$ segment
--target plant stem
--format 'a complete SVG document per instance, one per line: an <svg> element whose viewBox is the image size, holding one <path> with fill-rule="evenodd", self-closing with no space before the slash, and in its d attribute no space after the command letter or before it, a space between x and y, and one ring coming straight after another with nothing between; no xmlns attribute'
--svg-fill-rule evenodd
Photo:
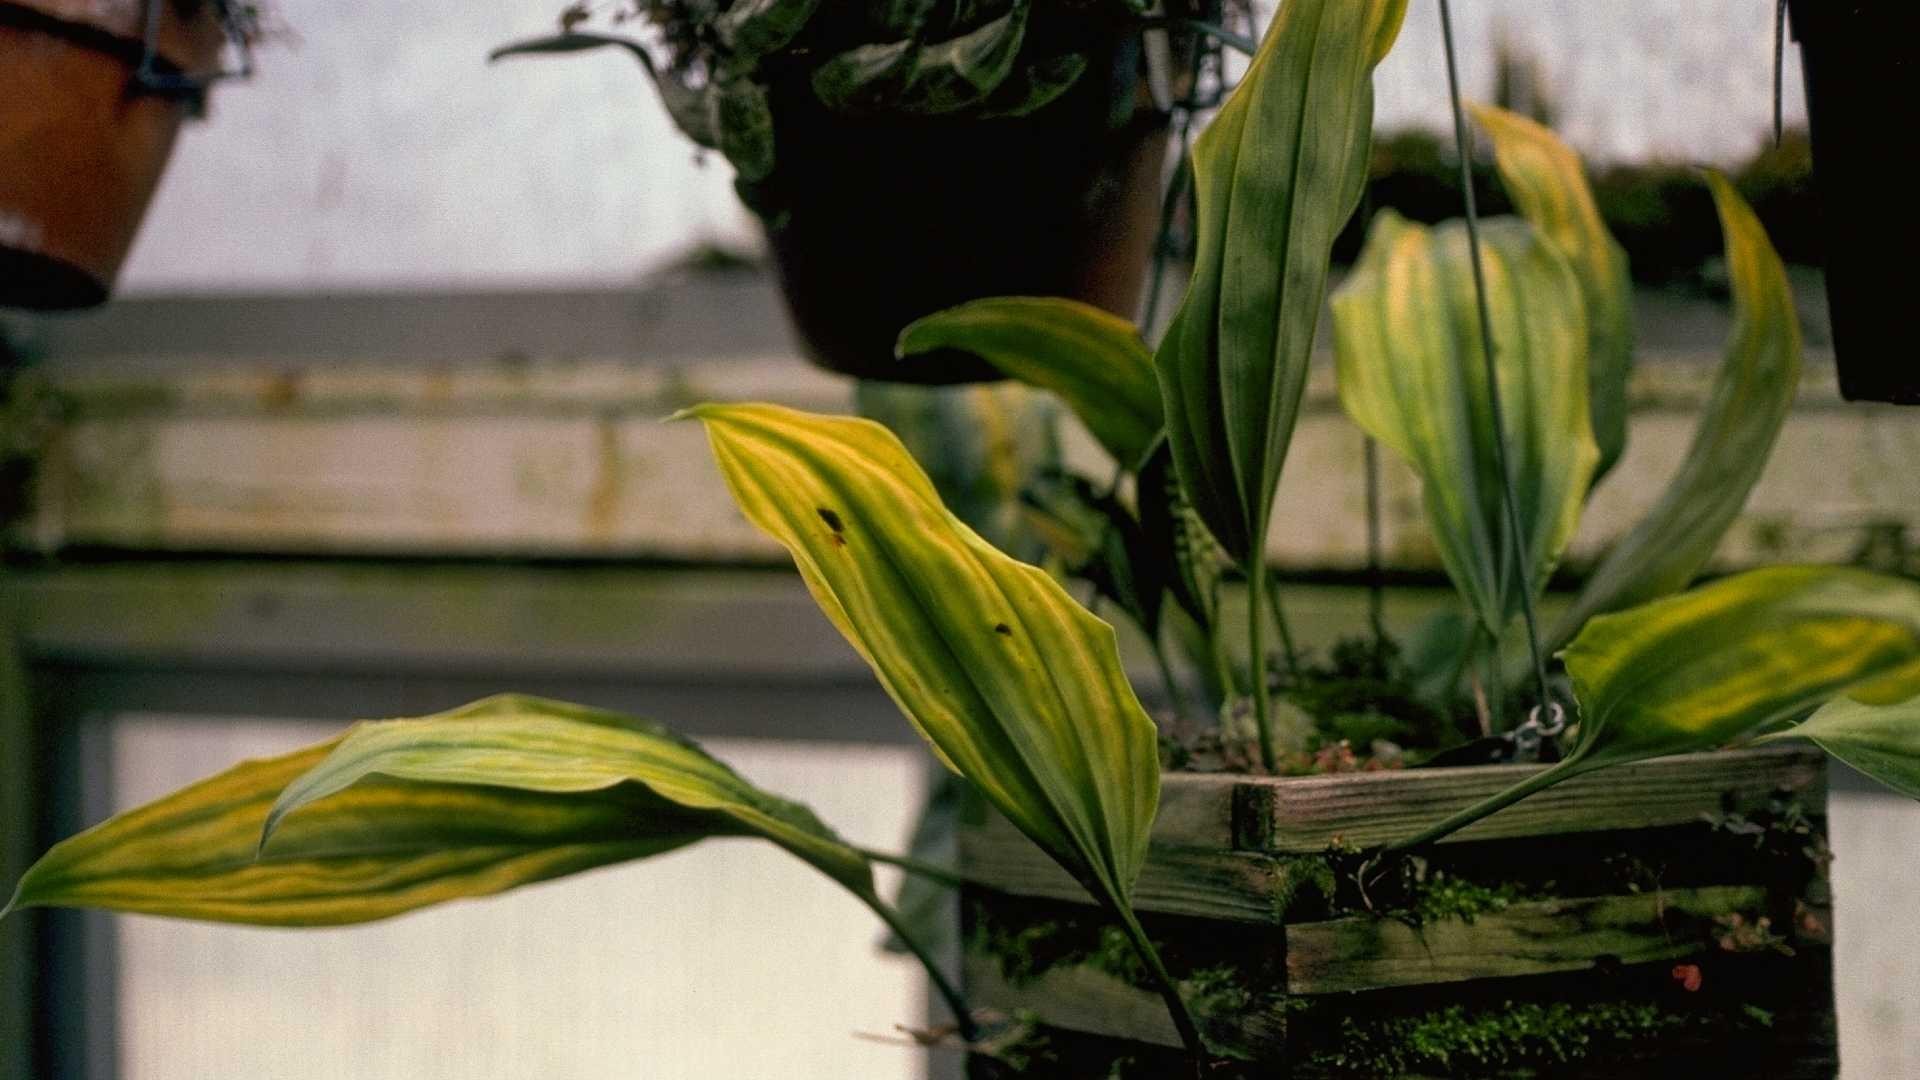
<svg viewBox="0 0 1920 1080"><path fill-rule="evenodd" d="M1196 1076L1203 1076L1210 1055L1196 1024L1175 982L1166 968L1156 948L1146 934L1130 908L1118 905L1114 911L1130 941L1155 982L1168 1008L1172 1020L1193 1061Z"/></svg>
<svg viewBox="0 0 1920 1080"><path fill-rule="evenodd" d="M1262 764L1267 773L1277 773L1277 760L1271 727L1271 703L1267 677L1263 629L1266 623L1265 598L1268 583L1262 558L1256 554L1246 566L1250 593L1248 609L1249 671L1255 719Z"/></svg>
<svg viewBox="0 0 1920 1080"><path fill-rule="evenodd" d="M1157 633L1151 636L1152 652L1167 692L1170 706L1176 718L1183 720L1187 719L1188 714L1186 697L1177 679L1163 643Z"/></svg>
<svg viewBox="0 0 1920 1080"><path fill-rule="evenodd" d="M1284 612L1278 583L1271 578L1272 572L1271 568L1266 568L1266 572L1269 576L1268 591L1268 600L1272 616L1279 635L1289 676L1297 683L1301 680L1302 672L1298 653Z"/></svg>
<svg viewBox="0 0 1920 1080"><path fill-rule="evenodd" d="M870 861L889 865L953 888L958 888L967 883L965 877L954 870L911 857L858 846L854 846L855 851Z"/></svg>
<svg viewBox="0 0 1920 1080"><path fill-rule="evenodd" d="M1459 811L1413 837L1387 845L1384 850L1391 852L1410 850L1432 843L1544 789L1589 769L1588 765L1578 756L1574 756L1529 777L1490 798Z"/></svg>
<svg viewBox="0 0 1920 1080"><path fill-rule="evenodd" d="M962 1037L970 1043L977 1038L978 1032L965 998L946 976L935 959L907 926L894 909L874 896L863 896L869 905L921 963L932 983L954 1016L957 1029Z"/></svg>

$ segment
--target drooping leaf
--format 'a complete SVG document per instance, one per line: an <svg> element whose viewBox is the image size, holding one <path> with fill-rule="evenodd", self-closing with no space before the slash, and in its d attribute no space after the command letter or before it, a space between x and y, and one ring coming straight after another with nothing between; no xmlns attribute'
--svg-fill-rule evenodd
<svg viewBox="0 0 1920 1080"><path fill-rule="evenodd" d="M1561 763L1439 824L1408 844L1434 839L1567 778L1607 766L1712 748L1796 718L1844 693L1876 704L1920 691L1920 583L1852 568L1792 566L1749 571L1644 605L1593 619L1562 654L1579 708L1579 739Z"/></svg>
<svg viewBox="0 0 1920 1080"><path fill-rule="evenodd" d="M1289 0L1280 7L1247 73L1193 148L1198 240L1193 280L1155 356L1176 470L1196 512L1233 557L1245 564L1263 537L1304 388L1334 238L1357 205L1367 172L1372 114L1371 71L1391 47L1405 13L1405 0Z"/></svg>
<svg viewBox="0 0 1920 1080"><path fill-rule="evenodd" d="M1888 678L1833 699L1800 724L1767 738L1807 738L1860 772L1909 797L1920 800L1920 664L1911 664Z"/></svg>
<svg viewBox="0 0 1920 1080"><path fill-rule="evenodd" d="M924 115L946 115L971 108L988 100L1010 74L1025 38L1029 0L1019 0L1003 15L971 31L941 42L924 44L912 39L858 46L829 59L815 70L811 81L816 97L831 110L858 112L884 107L889 112Z"/></svg>
<svg viewBox="0 0 1920 1080"><path fill-rule="evenodd" d="M944 508L927 477L887 430L868 421L815 416L771 405L706 405L685 413L703 421L723 476L747 518L789 550L809 588L830 620L867 659L885 689L949 767L975 784L989 801L1105 903L1124 909L1140 868L1159 795L1156 732L1123 675L1112 628L1083 610L1049 575L994 550Z"/></svg>
<svg viewBox="0 0 1920 1080"><path fill-rule="evenodd" d="M1001 297L974 301L927 316L904 328L895 350L901 358L948 347L977 355L1010 377L1057 395L1124 468L1135 469L1162 427L1161 401L1149 351L1131 322L1091 305L1063 298Z"/></svg>
<svg viewBox="0 0 1920 1080"><path fill-rule="evenodd" d="M490 61L516 56L571 53L613 46L625 49L639 62L655 85L664 106L682 133L699 145L711 149L719 147L713 128L706 89L694 89L672 72L660 70L642 43L628 38L587 32L568 32L563 34L527 40L498 48L488 55Z"/></svg>
<svg viewBox="0 0 1920 1080"><path fill-rule="evenodd" d="M712 29L720 45L730 53L736 66L746 70L761 58L785 48L804 28L819 6L819 0L734 0L724 12L712 21Z"/></svg>
<svg viewBox="0 0 1920 1080"><path fill-rule="evenodd" d="M773 172L775 161L774 121L766 89L747 76L733 76L710 84L707 98L710 114L709 122L718 148L735 168L740 182L751 184L765 179Z"/></svg>
<svg viewBox="0 0 1920 1080"><path fill-rule="evenodd" d="M237 923L302 927L359 923L661 853L715 836L762 836L782 844L861 895L872 895L867 864L803 808L758 791L693 745L640 721L534 699L504 696L424 719L366 724L344 737L282 756L249 762L123 814L57 845L21 879L12 907L78 906ZM271 820L296 807L265 843L261 840Z"/></svg>
<svg viewBox="0 0 1920 1080"><path fill-rule="evenodd" d="M1460 222L1427 229L1387 211L1378 215L1361 258L1333 301L1339 397L1347 412L1363 429L1409 462L1421 478L1425 513L1447 572L1496 641L1520 610L1522 591L1538 596L1574 532L1597 456L1588 416L1585 311L1577 281L1562 255L1519 218L1497 218L1481 223L1481 256L1505 428L1505 441L1526 559L1515 568L1497 453L1468 238Z"/></svg>
<svg viewBox="0 0 1920 1080"><path fill-rule="evenodd" d="M1654 599L1685 587L1702 570L1756 483L1794 401L1801 367L1801 335L1785 270L1757 218L1732 185L1716 173L1707 174L1721 218L1736 321L1726 355L1685 457L1658 503L1604 558L1550 637L1556 644L1570 639L1590 617Z"/></svg>
<svg viewBox="0 0 1920 1080"><path fill-rule="evenodd" d="M1497 169L1518 213L1566 257L1580 285L1587 309L1589 398L1594 436L1599 452L1593 482L1604 476L1623 451L1627 435L1627 388L1633 349L1632 285L1625 251L1609 233L1597 207L1578 156L1546 127L1525 116L1491 105L1470 105L1474 117L1492 139Z"/></svg>

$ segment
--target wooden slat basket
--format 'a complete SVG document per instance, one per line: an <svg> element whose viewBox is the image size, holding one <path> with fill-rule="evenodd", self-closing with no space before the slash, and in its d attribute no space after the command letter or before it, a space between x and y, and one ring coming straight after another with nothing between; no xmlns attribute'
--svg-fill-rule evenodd
<svg viewBox="0 0 1920 1080"><path fill-rule="evenodd" d="M1824 757L1805 748L1764 748L1677 757L1613 769L1566 782L1464 830L1419 856L1369 861L1358 851L1400 838L1512 783L1534 766L1429 769L1291 778L1169 773L1136 902L1214 1048L1244 1061L1244 1075L1267 1077L1834 1077L1839 1056L1832 993ZM1031 1023L1034 1034L1000 1060L975 1055L973 1076L1187 1076L1167 1011L1120 939L1071 879L995 813L975 806L960 832L964 893L967 989L973 1002Z"/></svg>

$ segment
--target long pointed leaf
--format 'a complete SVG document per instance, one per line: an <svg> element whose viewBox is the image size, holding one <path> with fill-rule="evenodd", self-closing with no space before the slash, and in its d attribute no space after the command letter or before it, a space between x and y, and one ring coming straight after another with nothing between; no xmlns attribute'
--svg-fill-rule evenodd
<svg viewBox="0 0 1920 1080"><path fill-rule="evenodd" d="M1467 236L1457 222L1429 230L1384 211L1376 220L1362 258L1333 301L1339 393L1343 407L1360 426L1411 463L1419 475L1428 520L1447 571L1496 640L1519 612L1523 590L1538 596L1573 534L1597 457L1589 419L1584 305L1577 281L1562 255L1519 218L1492 219L1483 224L1481 252L1505 424L1505 440L1526 554L1524 568L1514 567L1501 484Z"/></svg>
<svg viewBox="0 0 1920 1080"><path fill-rule="evenodd" d="M803 578L829 619L865 657L890 695L950 768L972 781L997 808L1102 900L1124 908L1143 860L1159 787L1155 730L1123 675L1112 628L1085 611L1047 574L995 551L942 506L931 483L889 431L868 421L821 417L769 405L707 405L688 412L704 422L722 473L747 518L791 551Z"/></svg>
<svg viewBox="0 0 1920 1080"><path fill-rule="evenodd" d="M1223 546L1242 564L1258 554L1303 392L1334 238L1358 202L1366 176L1372 116L1371 71L1391 47L1405 14L1406 0L1288 0L1279 9L1247 73L1194 147L1198 243L1193 281L1155 356L1175 466L1196 511Z"/></svg>
<svg viewBox="0 0 1920 1080"><path fill-rule="evenodd" d="M1544 126L1524 116L1495 106L1476 104L1469 109L1491 138L1498 170L1517 211L1566 257L1580 284L1587 308L1589 399L1594 436L1599 453L1593 482L1605 475L1623 451L1627 435L1627 385L1633 353L1632 285L1625 251L1607 230L1589 187L1579 157Z"/></svg>
<svg viewBox="0 0 1920 1080"><path fill-rule="evenodd" d="M1683 588L1702 570L1756 483L1793 403L1801 370L1801 332L1785 271L1760 222L1732 185L1717 173L1707 174L1719 210L1733 295L1735 326L1716 383L1682 463L1660 500L1605 557L1551 635L1552 642L1566 642L1594 615L1645 602Z"/></svg>
<svg viewBox="0 0 1920 1080"><path fill-rule="evenodd" d="M1132 323L1092 305L1060 298L1000 297L970 302L920 319L902 330L896 350L901 357L951 347L979 356L1013 379L1058 395L1121 466L1135 469L1162 429L1162 407L1151 355Z"/></svg>
<svg viewBox="0 0 1920 1080"><path fill-rule="evenodd" d="M76 906L259 925L312 926L358 923L661 853L714 836L760 835L784 844L865 897L872 894L866 863L802 808L757 791L693 746L646 724L532 698L494 698L438 717L363 725L348 736L278 757L246 763L107 821L56 846L23 876L10 907ZM504 736L518 717L543 734L535 740ZM662 780L659 789L621 771L630 750L641 764L627 771ZM296 804L303 808L280 822L263 848L271 811L284 814ZM488 738L461 743L458 732L490 729ZM395 779L407 772L439 780Z"/></svg>

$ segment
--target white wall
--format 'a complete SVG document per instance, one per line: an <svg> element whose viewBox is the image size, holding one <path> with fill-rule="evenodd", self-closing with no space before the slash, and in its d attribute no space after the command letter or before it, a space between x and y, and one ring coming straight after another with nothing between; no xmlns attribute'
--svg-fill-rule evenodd
<svg viewBox="0 0 1920 1080"><path fill-rule="evenodd" d="M219 90L210 122L188 129L125 274L121 293L623 285L703 239L750 246L753 224L734 202L724 161L695 165L693 147L675 134L636 63L614 52L486 65L485 52L504 41L549 31L561 0L522 0L490 5L438 0L368 6L308 0L276 0L294 39L262 49L255 78ZM1455 4L1468 93L1485 95L1492 73L1491 42L1502 32L1527 43L1557 83L1572 141L1598 157L1730 161L1751 153L1770 124L1772 0L1460 0ZM1435 0L1413 0L1402 39L1378 75L1381 125L1447 124ZM1801 115L1797 54L1788 49L1789 118Z"/></svg>

